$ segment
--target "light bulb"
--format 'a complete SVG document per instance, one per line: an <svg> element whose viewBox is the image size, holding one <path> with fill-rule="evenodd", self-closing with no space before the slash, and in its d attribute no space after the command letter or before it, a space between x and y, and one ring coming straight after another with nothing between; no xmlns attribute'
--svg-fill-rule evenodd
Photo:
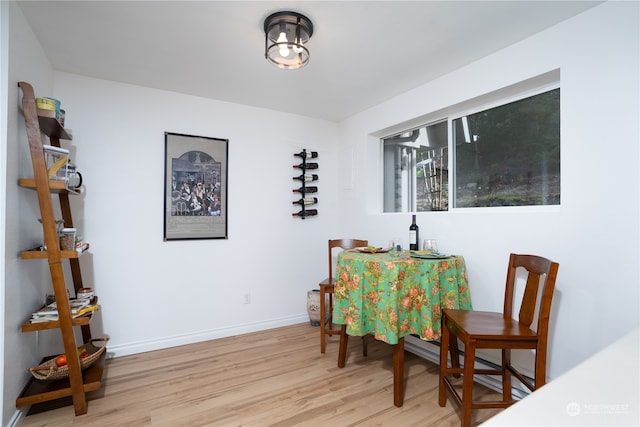
<svg viewBox="0 0 640 427"><path fill-rule="evenodd" d="M279 44L280 47L279 52L282 57L286 57L289 55L288 42L285 32L281 32L277 40L277 43L282 43L284 44Z"/></svg>

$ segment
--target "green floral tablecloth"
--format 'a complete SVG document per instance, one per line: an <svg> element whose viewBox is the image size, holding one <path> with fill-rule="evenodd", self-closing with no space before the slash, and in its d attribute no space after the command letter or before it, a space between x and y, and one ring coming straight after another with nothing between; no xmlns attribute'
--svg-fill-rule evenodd
<svg viewBox="0 0 640 427"><path fill-rule="evenodd" d="M432 260L413 258L406 254L399 258L387 253L370 254L353 251L344 251L338 254L335 280L333 322L347 325L346 331L348 335L359 336L374 334L375 338L391 344L397 344L399 338L413 333L425 340L436 340L440 338L441 322L441 308L468 309L472 307L464 258L460 256Z"/></svg>

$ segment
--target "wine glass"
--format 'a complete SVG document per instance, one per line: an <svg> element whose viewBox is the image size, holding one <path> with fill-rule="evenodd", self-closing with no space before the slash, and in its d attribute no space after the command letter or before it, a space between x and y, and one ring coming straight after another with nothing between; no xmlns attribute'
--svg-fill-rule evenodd
<svg viewBox="0 0 640 427"><path fill-rule="evenodd" d="M423 250L432 253L436 253L438 252L437 243L436 239L425 239L423 242Z"/></svg>
<svg viewBox="0 0 640 427"><path fill-rule="evenodd" d="M389 243L390 253L395 256L400 256L401 253L403 249L402 239L397 237L393 238L389 241Z"/></svg>

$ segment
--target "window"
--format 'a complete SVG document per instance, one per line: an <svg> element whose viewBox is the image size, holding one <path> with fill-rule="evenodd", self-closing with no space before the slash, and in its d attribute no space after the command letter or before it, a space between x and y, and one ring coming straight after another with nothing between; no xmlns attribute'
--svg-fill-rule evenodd
<svg viewBox="0 0 640 427"><path fill-rule="evenodd" d="M558 205L560 201L560 89L552 89L487 109L476 109L457 114L383 138L383 212L408 212L447 211L451 202L454 208L504 206ZM449 149L453 154L451 165L453 173L449 174Z"/></svg>
<svg viewBox="0 0 640 427"><path fill-rule="evenodd" d="M560 205L560 89L550 91L486 110L454 119L452 125L455 148L455 207Z"/></svg>

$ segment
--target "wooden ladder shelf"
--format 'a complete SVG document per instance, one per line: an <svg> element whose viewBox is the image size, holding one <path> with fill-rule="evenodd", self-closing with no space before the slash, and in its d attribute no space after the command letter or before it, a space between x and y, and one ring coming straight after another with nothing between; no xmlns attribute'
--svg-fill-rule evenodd
<svg viewBox="0 0 640 427"><path fill-rule="evenodd" d="M46 249L42 251L28 250L21 254L21 259L47 259L58 309L58 320L54 322L32 323L25 323L22 328L23 333L51 329L60 329L69 373L68 378L49 381L38 380L31 378L16 401L16 407L38 404L71 396L76 416L87 413L87 392L100 389L103 370L104 355L94 364L83 372L81 366L73 327L81 327L83 343L87 343L91 341L90 316L72 319L63 269L63 260L67 259L70 264L73 285L76 292L83 287L78 253L74 251L64 251L60 249L57 225L55 220L52 199L52 194L57 194L65 227L73 228L72 213L68 196L75 193L67 190L64 182L49 179L42 141L42 134L47 135L51 146L60 147L60 139L72 139L54 116L49 111L37 109L33 87L28 82L18 82L23 94L22 105L34 177L20 180L18 185L36 191L38 200ZM53 356L42 359L47 360Z"/></svg>

